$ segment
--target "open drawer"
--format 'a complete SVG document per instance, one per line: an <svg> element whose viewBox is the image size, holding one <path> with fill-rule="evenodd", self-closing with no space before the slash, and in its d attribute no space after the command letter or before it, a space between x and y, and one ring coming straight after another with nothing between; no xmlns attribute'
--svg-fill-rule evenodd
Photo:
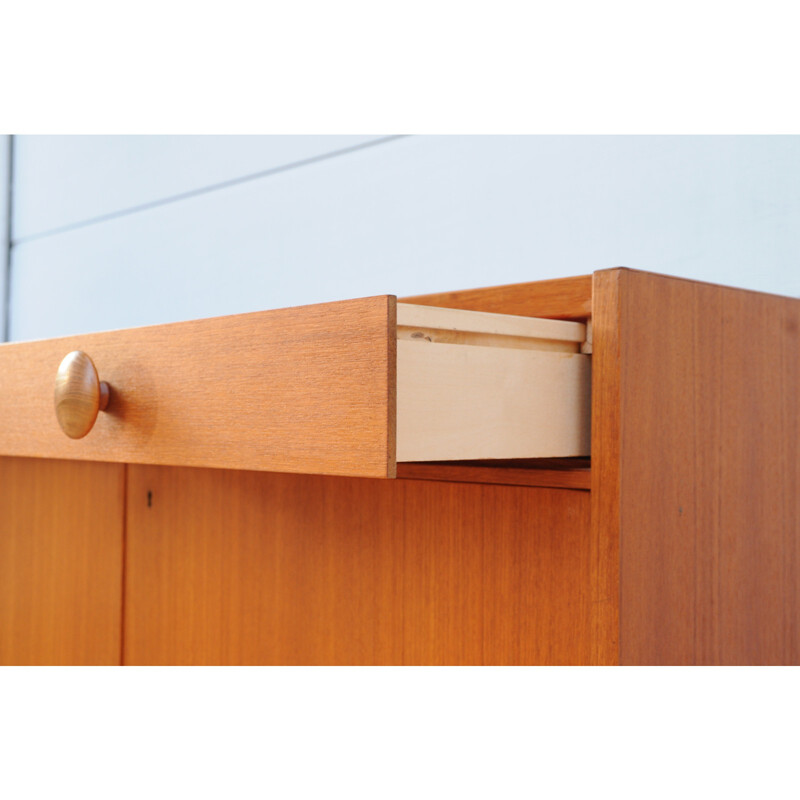
<svg viewBox="0 0 800 800"><path fill-rule="evenodd" d="M582 323L478 312L399 303L397 307L397 462L481 459L521 459L590 455L590 357L580 352L586 341L586 326Z"/></svg>
<svg viewBox="0 0 800 800"><path fill-rule="evenodd" d="M582 323L402 304L390 295L363 299L41 341L0 345L0 454L41 457L393 478L397 462L589 456L590 360L585 351L586 327ZM76 349L88 354L111 389L109 405L83 439L71 440L60 430L54 411L54 378L64 355Z"/></svg>

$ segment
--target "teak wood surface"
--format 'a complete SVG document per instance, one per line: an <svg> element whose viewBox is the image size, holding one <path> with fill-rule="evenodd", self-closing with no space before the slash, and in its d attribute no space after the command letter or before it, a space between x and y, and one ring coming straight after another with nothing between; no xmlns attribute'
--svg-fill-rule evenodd
<svg viewBox="0 0 800 800"><path fill-rule="evenodd" d="M592 517L595 568L602 577L595 603L596 642L607 644L596 660L636 664L800 664L800 300L626 270L614 270L594 275L594 339ZM619 654L611 647L618 626Z"/></svg>
<svg viewBox="0 0 800 800"><path fill-rule="evenodd" d="M47 340L0 345L0 439L2 454L135 463L173 464L383 477L393 477L395 468L396 303L394 297L379 297ZM111 384L110 403L85 439L71 440L60 429L53 409L54 381L61 359L72 350L83 350L92 358L101 379Z"/></svg>
<svg viewBox="0 0 800 800"><path fill-rule="evenodd" d="M475 289L423 295L402 298L401 302L413 304L426 305L526 316L583 321L592 316L592 275L573 277Z"/></svg>
<svg viewBox="0 0 800 800"><path fill-rule="evenodd" d="M398 463L396 476L400 479L411 479L479 483L494 483L506 485L533 486L548 488L561 488L589 490L591 481L591 471L588 465L583 464L589 459L575 459L578 463L573 466L566 464L556 466L547 464L549 460L544 459L538 464L525 464L521 462L480 463L476 462Z"/></svg>
<svg viewBox="0 0 800 800"><path fill-rule="evenodd" d="M590 659L589 534L589 492L583 491L407 480L394 481L161 467L130 466L128 493L124 663L129 664L583 664Z"/></svg>
<svg viewBox="0 0 800 800"><path fill-rule="evenodd" d="M114 665L120 663L122 598L124 498L124 465L22 458L0 457L0 664L35 665Z"/></svg>
<svg viewBox="0 0 800 800"><path fill-rule="evenodd" d="M125 663L390 663L799 664L800 649L800 301L616 268L582 278L414 298L414 302L486 311L592 321L592 393L591 468L542 462L536 470L513 464L401 464L398 480L169 467L0 458L0 654L5 663L113 663L121 648ZM12 414L33 402L29 392L24 401L0 398L6 442ZM375 337L392 314L388 305L373 308ZM388 444L369 463L384 476ZM394 423L378 419L369 437ZM386 361L395 356L384 329ZM118 618L124 606L122 642ZM323 455L308 460L319 468ZM120 489L127 468L127 493Z"/></svg>

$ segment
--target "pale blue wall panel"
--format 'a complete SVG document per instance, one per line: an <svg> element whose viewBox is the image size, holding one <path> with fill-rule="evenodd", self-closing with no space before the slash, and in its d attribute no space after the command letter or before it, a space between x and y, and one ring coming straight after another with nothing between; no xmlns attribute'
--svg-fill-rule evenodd
<svg viewBox="0 0 800 800"><path fill-rule="evenodd" d="M170 321L382 293L409 294L581 274L600 268L621 265L784 294L800 295L800 137L409 137L128 216L25 243L12 249L12 338L23 339Z"/></svg>
<svg viewBox="0 0 800 800"><path fill-rule="evenodd" d="M203 188L377 140L374 136L317 136L15 136L14 166L15 182L13 239L22 239Z"/></svg>
<svg viewBox="0 0 800 800"><path fill-rule="evenodd" d="M10 135L0 135L0 341L4 341L6 329L6 284L8 264L9 246L7 236L9 224L9 212L10 146Z"/></svg>

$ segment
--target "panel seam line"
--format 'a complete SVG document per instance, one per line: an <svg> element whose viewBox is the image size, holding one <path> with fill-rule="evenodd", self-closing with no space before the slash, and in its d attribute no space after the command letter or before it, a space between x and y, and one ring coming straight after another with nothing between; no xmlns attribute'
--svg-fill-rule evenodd
<svg viewBox="0 0 800 800"><path fill-rule="evenodd" d="M13 245L20 245L120 218L154 209L258 180L370 148L407 138L407 133L382 137L365 142L274 167L264 170L144 203L76 222L21 237L13 241ZM9 225L9 249L12 243Z"/></svg>

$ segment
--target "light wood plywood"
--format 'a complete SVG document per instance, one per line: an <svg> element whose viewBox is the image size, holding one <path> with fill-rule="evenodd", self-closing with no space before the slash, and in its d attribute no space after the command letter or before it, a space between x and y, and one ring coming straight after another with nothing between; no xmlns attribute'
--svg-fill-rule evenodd
<svg viewBox="0 0 800 800"><path fill-rule="evenodd" d="M468 344L568 352L579 352L587 336L587 326L580 323L534 317L482 312L404 303L399 303L397 311L398 338L457 344Z"/></svg>
<svg viewBox="0 0 800 800"><path fill-rule="evenodd" d="M400 340L397 344L397 456L398 462L473 459L499 459L586 456L590 454L590 404L591 374L590 357L585 355L511 348L447 344Z"/></svg>

